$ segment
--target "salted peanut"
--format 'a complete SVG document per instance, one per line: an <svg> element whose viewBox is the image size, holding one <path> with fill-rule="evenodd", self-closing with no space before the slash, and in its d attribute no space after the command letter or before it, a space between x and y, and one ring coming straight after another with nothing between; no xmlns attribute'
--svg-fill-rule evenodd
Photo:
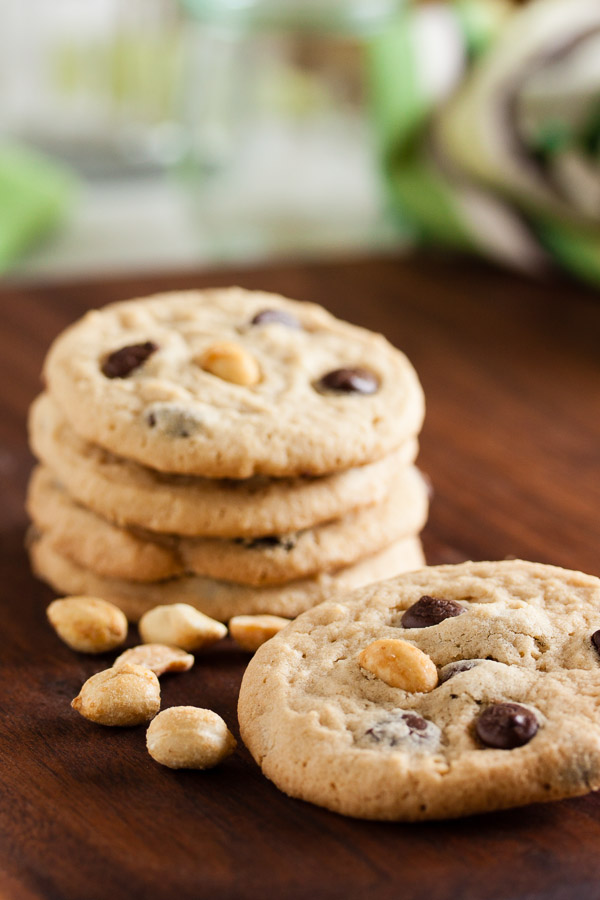
<svg viewBox="0 0 600 900"><path fill-rule="evenodd" d="M410 692L428 692L434 689L438 683L437 669L430 657L418 648L406 641L398 639L380 639L370 644L359 654L358 661L361 666L392 687L397 687Z"/></svg>
<svg viewBox="0 0 600 900"><path fill-rule="evenodd" d="M128 626L127 619L122 611L110 602L92 596L73 596L53 601L47 608L47 617L60 638L74 650L84 653L102 653L113 649L125 642Z"/></svg>
<svg viewBox="0 0 600 900"><path fill-rule="evenodd" d="M227 381L237 384L247 386L256 384L260 379L261 375L259 366L255 358L248 353L242 346L233 342L225 341L215 343L205 350L199 360L200 366L205 370Z"/></svg>
<svg viewBox="0 0 600 900"><path fill-rule="evenodd" d="M148 752L158 762L171 768L186 768L205 769L213 767L232 753L236 746L236 741L222 718L212 710L188 706L180 706L163 710L152 722L147 731L146 741Z"/></svg>
<svg viewBox="0 0 600 900"><path fill-rule="evenodd" d="M199 650L225 637L227 633L226 626L200 612L188 604L179 603L154 607L143 615L139 623L139 632L143 642L151 644L156 643L171 645L189 651Z"/></svg>
<svg viewBox="0 0 600 900"><path fill-rule="evenodd" d="M145 723L154 717L160 709L160 688L158 678L155 673L145 666L126 664L118 668L112 667L93 676L84 683L78 696L72 701L71 706L83 716L93 722L109 726L131 726Z"/></svg>
<svg viewBox="0 0 600 900"><path fill-rule="evenodd" d="M147 667L159 676L167 672L188 671L194 665L194 657L180 648L157 643L137 645L125 651L114 661L113 667L117 668L126 664L133 664Z"/></svg>
<svg viewBox="0 0 600 900"><path fill-rule="evenodd" d="M293 620L273 615L247 615L245 616L237 616L230 619L228 625L230 634L242 649L253 653L264 643L284 628Z"/></svg>

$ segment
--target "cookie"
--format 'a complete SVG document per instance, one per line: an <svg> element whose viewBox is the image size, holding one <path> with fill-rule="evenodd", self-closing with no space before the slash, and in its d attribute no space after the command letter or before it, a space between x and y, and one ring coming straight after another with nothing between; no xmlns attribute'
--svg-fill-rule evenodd
<svg viewBox="0 0 600 900"><path fill-rule="evenodd" d="M190 536L235 537L261 537L308 528L340 517L356 509L384 501L397 470L415 461L418 448L417 440L408 440L397 450L377 462L330 475L281 479L258 476L243 480L217 479L165 474L113 454L78 437L48 394L42 394L33 404L30 413L30 439L33 451L55 474L73 498L101 516L123 526L136 525L152 531Z"/></svg>
<svg viewBox="0 0 600 900"><path fill-rule="evenodd" d="M384 502L358 510L341 519L303 531L254 539L184 538L122 528L112 524L72 501L47 467L37 467L32 476L28 492L27 509L35 525L46 534L54 549L77 564L102 576L137 581L153 581L189 573L258 586L281 583L350 565L404 538L419 532L427 517L427 488L417 468L408 467L398 473Z"/></svg>
<svg viewBox="0 0 600 900"><path fill-rule="evenodd" d="M584 794L600 785L600 580L581 573L517 560L425 568L324 603L302 616L258 650L245 673L238 704L242 738L267 777L286 793L352 816L375 819L417 820L452 817ZM437 677L429 681L429 666L437 668Z"/></svg>
<svg viewBox="0 0 600 900"><path fill-rule="evenodd" d="M175 551L172 541L167 538L164 542L146 540L128 529L119 528L72 501L47 467L38 466L33 471L28 488L26 508L34 526L45 533L55 551L100 575L143 581L155 581L173 577L183 573L182 561Z"/></svg>
<svg viewBox="0 0 600 900"><path fill-rule="evenodd" d="M167 294L115 304L90 312L55 339L43 367L49 392L79 437L163 472L243 479L258 474L274 476L321 475L369 463L390 453L419 432L424 412L423 394L413 367L402 353L380 336L337 319L316 305L287 300L276 295L233 288Z"/></svg>
<svg viewBox="0 0 600 900"><path fill-rule="evenodd" d="M182 602L192 605L211 617L226 621L234 615L267 613L292 618L337 591L343 592L402 571L423 565L423 554L418 537L405 539L355 565L336 572L298 580L284 585L259 588L196 576L185 576L168 580L141 584L123 580L102 578L75 564L54 550L48 538L34 530L29 536L29 549L32 566L36 574L61 594L87 594L109 600L121 608L130 620L137 621L144 612L158 605Z"/></svg>

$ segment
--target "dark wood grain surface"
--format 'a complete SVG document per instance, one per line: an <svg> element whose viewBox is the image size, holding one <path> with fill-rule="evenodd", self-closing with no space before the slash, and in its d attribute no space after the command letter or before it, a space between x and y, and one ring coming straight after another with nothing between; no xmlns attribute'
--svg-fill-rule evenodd
<svg viewBox="0 0 600 900"><path fill-rule="evenodd" d="M420 459L436 490L424 541L430 563L517 556L600 573L600 296L570 284L534 283L484 267L424 259L411 262L385 260L79 284L0 289L0 562L2 629L0 648L0 897L12 900L136 900L140 898L374 898L489 900L599 898L600 890L600 798L595 796L452 822L409 826L354 821L285 797L266 781L243 748L221 767L209 773L173 772L157 766L145 753L143 728L119 730L92 726L68 707L82 682L113 659L80 657L61 644L45 623L44 609L53 594L32 578L23 548L25 483L32 463L25 437L25 410L39 388L39 370L49 342L65 325L89 307L159 289L235 282L320 302L340 316L383 332L410 355L421 377L429 403ZM163 705L193 704L215 708L236 731L235 701L246 658L227 643L203 654L190 674L163 680Z"/></svg>

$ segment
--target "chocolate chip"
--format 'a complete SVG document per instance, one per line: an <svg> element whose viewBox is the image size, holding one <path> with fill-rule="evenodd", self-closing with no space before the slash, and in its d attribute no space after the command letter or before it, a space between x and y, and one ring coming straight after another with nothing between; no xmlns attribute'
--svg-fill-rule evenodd
<svg viewBox="0 0 600 900"><path fill-rule="evenodd" d="M596 651L600 654L600 630L596 630L591 636L591 640L594 647Z"/></svg>
<svg viewBox="0 0 600 900"><path fill-rule="evenodd" d="M427 595L423 596L404 613L401 620L402 628L421 628L433 626L450 617L454 617L466 612L465 608L455 601L444 598L436 598Z"/></svg>
<svg viewBox="0 0 600 900"><path fill-rule="evenodd" d="M376 375L367 369L356 367L358 368L343 368L332 371L324 375L315 383L315 387L319 392L372 394L378 390L380 382Z"/></svg>
<svg viewBox="0 0 600 900"><path fill-rule="evenodd" d="M461 672L467 671L479 665L484 660L476 659L469 660L460 660L446 665L439 670L439 684L443 684L457 674Z"/></svg>
<svg viewBox="0 0 600 900"><path fill-rule="evenodd" d="M256 314L251 321L252 325L280 324L286 327L296 329L301 329L302 327L298 319L286 311L279 309L265 309Z"/></svg>
<svg viewBox="0 0 600 900"><path fill-rule="evenodd" d="M148 341L144 343L127 346L113 352L107 356L102 364L101 369L102 373L108 378L125 378L146 361L148 357L158 350L158 346L152 341Z"/></svg>
<svg viewBox="0 0 600 900"><path fill-rule="evenodd" d="M397 712L393 711L377 722L365 732L361 742L372 743L380 743L390 747L394 747L400 744L408 742L415 746L421 746L425 743L433 745L439 741L440 733L439 728L433 723L412 712Z"/></svg>
<svg viewBox="0 0 600 900"><path fill-rule="evenodd" d="M402 717L412 733L418 732L422 733L427 730L428 724L425 719L415 714L404 714Z"/></svg>
<svg viewBox="0 0 600 900"><path fill-rule="evenodd" d="M194 413L176 407L165 405L155 405L146 415L146 421L149 427L158 431L170 437L185 438L189 437L201 428L203 423Z"/></svg>
<svg viewBox="0 0 600 900"><path fill-rule="evenodd" d="M528 709L516 703L497 703L487 707L477 720L475 727L478 738L487 746L500 749L510 749L521 746L529 742L538 731L539 725L535 715Z"/></svg>
<svg viewBox="0 0 600 900"><path fill-rule="evenodd" d="M235 538L234 542L242 545L247 549L261 549L273 547L280 547L287 551L291 551L296 545L296 541L294 537L290 536L280 536L270 535L256 538Z"/></svg>

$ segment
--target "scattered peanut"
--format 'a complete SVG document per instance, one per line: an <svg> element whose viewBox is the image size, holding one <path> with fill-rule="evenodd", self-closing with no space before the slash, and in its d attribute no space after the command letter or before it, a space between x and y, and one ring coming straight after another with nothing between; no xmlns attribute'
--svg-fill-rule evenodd
<svg viewBox="0 0 600 900"><path fill-rule="evenodd" d="M144 643L159 643L175 646L187 651L194 651L207 646L225 637L227 633L227 629L225 625L203 614L188 604L179 603L170 605L158 606L150 610L143 615L139 623L139 632Z"/></svg>
<svg viewBox="0 0 600 900"><path fill-rule="evenodd" d="M236 616L229 620L229 633L243 650L254 652L264 643L285 627L292 619L271 615L248 615L244 616Z"/></svg>
<svg viewBox="0 0 600 900"><path fill-rule="evenodd" d="M361 651L358 658L359 664L364 668L392 687L397 687L409 692L428 692L434 689L438 683L437 669L430 657L414 645L406 641L397 639L382 639L374 642Z"/></svg>
<svg viewBox="0 0 600 900"><path fill-rule="evenodd" d="M248 353L244 348L234 342L224 341L213 344L205 350L199 360L199 364L203 369L224 380L244 386L250 386L259 382L261 375L259 366L255 358Z"/></svg>
<svg viewBox="0 0 600 900"><path fill-rule="evenodd" d="M156 643L139 645L123 652L113 663L113 668L118 668L125 664L132 664L144 666L150 669L158 676L168 672L188 671L194 664L194 657L180 648Z"/></svg>
<svg viewBox="0 0 600 900"><path fill-rule="evenodd" d="M146 739L148 752L158 762L171 768L186 768L207 769L216 765L232 753L236 746L236 741L222 718L211 710L188 706L165 709L153 720L148 729Z"/></svg>
<svg viewBox="0 0 600 900"><path fill-rule="evenodd" d="M60 638L75 651L86 653L101 653L112 650L124 642L127 634L128 622L122 611L112 603L98 598L87 596L73 596L53 601L47 608L47 617Z"/></svg>
<svg viewBox="0 0 600 900"><path fill-rule="evenodd" d="M83 716L91 721L108 726L131 726L145 723L154 717L160 709L160 688L157 676L148 668L144 666L126 664L118 668L110 668L91 677L84 683L78 696L72 701L71 706Z"/></svg>

